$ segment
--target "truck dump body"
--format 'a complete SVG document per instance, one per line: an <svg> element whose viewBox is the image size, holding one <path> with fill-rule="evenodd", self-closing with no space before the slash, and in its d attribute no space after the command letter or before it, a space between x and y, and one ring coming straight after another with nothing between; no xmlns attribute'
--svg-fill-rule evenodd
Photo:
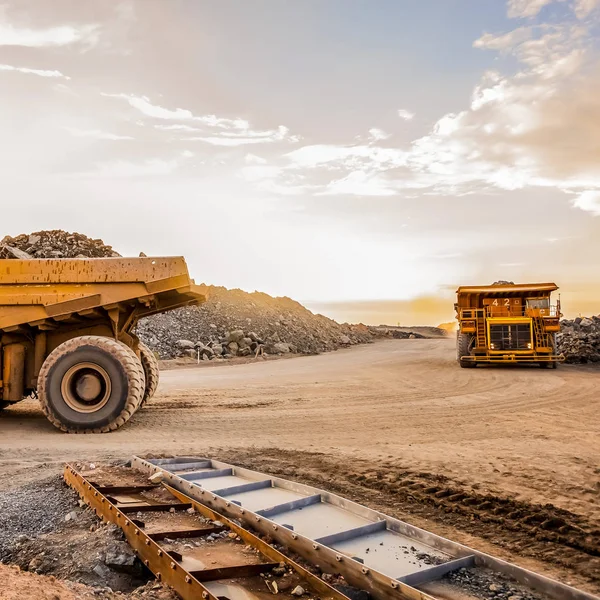
<svg viewBox="0 0 600 600"><path fill-rule="evenodd" d="M207 299L207 287L196 285L190 278L185 260L180 257L124 258L0 260L0 409L19 401L26 395L39 391L42 407L51 421L65 431L106 431L121 426L154 392L158 382L158 365L151 351L138 341L134 328L141 318L183 306L202 303ZM92 416L95 411L103 414L98 425ZM58 407L56 414L51 416L53 403ZM62 380L54 383L59 371Z"/></svg>
<svg viewBox="0 0 600 600"><path fill-rule="evenodd" d="M206 296L206 288L194 284L189 277L185 260L179 257L160 258L57 259L53 260L0 260L0 330L7 331L19 326L39 327L67 317L94 318L93 309L108 310L115 307L122 309L135 308L136 320L151 314L204 300Z"/></svg>
<svg viewBox="0 0 600 600"><path fill-rule="evenodd" d="M555 305L551 305L551 293L559 289L555 283L541 283L539 284L496 284L489 286L462 286L457 289L457 302L455 306L459 327L457 343L457 358L462 367L474 366L479 362L534 362L544 366L556 367L556 363L565 359L556 353L555 335L560 329L560 301Z"/></svg>

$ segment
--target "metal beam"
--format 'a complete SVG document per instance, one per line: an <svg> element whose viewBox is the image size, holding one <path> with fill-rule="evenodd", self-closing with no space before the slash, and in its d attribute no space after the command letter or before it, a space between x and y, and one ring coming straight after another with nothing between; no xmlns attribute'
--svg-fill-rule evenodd
<svg viewBox="0 0 600 600"><path fill-rule="evenodd" d="M280 563L255 563L253 564L237 565L233 566L210 569L199 571L192 571L190 574L201 582L208 582L223 579L253 577L269 571L278 566Z"/></svg>
<svg viewBox="0 0 600 600"><path fill-rule="evenodd" d="M326 546L331 546L335 544L371 534L380 531L386 530L386 525L385 521L379 521L374 523L370 523L366 525L343 531L316 539L315 541Z"/></svg>
<svg viewBox="0 0 600 600"><path fill-rule="evenodd" d="M280 504L266 509L255 511L257 515L269 518L275 515L320 503L322 499L320 494L316 494L285 503Z"/></svg>
<svg viewBox="0 0 600 600"><path fill-rule="evenodd" d="M260 489L268 488L272 487L271 480L264 480L262 481L257 481L238 485L220 489L216 490L211 490L212 493L225 497L237 494Z"/></svg>
<svg viewBox="0 0 600 600"><path fill-rule="evenodd" d="M205 471L184 473L180 475L181 478L188 481L197 481L203 479L233 475L233 468L227 468L211 471Z"/></svg>
<svg viewBox="0 0 600 600"><path fill-rule="evenodd" d="M398 580L412 586L418 586L428 582L440 579L447 574L461 568L469 568L475 566L475 556L471 555L441 564L430 567L398 578Z"/></svg>

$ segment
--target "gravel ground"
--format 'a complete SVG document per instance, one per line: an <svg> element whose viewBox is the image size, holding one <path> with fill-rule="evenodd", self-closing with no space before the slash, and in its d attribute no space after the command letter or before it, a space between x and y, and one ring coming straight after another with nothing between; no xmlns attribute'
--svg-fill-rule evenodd
<svg viewBox="0 0 600 600"><path fill-rule="evenodd" d="M445 579L455 585L471 593L479 598L487 600L545 600L545 597L534 593L516 584L500 573L496 573L480 568L462 568L447 575Z"/></svg>
<svg viewBox="0 0 600 600"><path fill-rule="evenodd" d="M57 475L28 484L18 489L0 492L0 561L4 561L10 552L10 547L23 536L30 538L52 531L65 521L65 516L77 506L78 498L77 494L65 485L61 476Z"/></svg>

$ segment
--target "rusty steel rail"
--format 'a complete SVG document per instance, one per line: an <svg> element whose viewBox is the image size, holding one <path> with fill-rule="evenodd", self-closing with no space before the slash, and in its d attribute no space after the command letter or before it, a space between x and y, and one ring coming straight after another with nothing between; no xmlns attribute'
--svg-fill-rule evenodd
<svg viewBox="0 0 600 600"><path fill-rule="evenodd" d="M224 596L210 590L210 582L225 580L243 589L249 578L260 576L283 564L297 575L301 584L317 593L322 600L348 600L346 596L253 534L222 515L167 485L134 485L102 486L87 478L71 465L67 464L64 470L64 480L103 521L115 524L122 530L133 551L158 580L170 586L184 600L223 600ZM191 560L185 554L165 548L165 540L198 538L223 531L227 529L260 554L262 561L211 568L189 569L183 565ZM144 522L133 516L140 512L144 515L154 512L164 515L191 509L204 518L218 523L196 528L146 533ZM163 489L169 493L172 501L160 503L144 498L144 492ZM264 592L275 593L265 579ZM424 594L421 600L435 600ZM213 546L207 544L208 557ZM129 496L125 501L118 500L123 495Z"/></svg>

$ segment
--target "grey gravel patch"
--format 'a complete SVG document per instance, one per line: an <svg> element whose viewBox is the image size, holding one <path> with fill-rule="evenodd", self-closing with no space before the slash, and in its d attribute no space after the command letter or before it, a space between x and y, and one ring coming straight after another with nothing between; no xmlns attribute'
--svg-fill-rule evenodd
<svg viewBox="0 0 600 600"><path fill-rule="evenodd" d="M4 562L9 555L13 544L21 538L34 538L41 534L53 531L65 522L65 517L77 506L78 495L64 483L60 474L25 485L17 489L0 492L0 561Z"/></svg>
<svg viewBox="0 0 600 600"><path fill-rule="evenodd" d="M523 587L501 574L480 568L462 568L448 574L444 579L482 600L547 600L547 597L536 593Z"/></svg>

